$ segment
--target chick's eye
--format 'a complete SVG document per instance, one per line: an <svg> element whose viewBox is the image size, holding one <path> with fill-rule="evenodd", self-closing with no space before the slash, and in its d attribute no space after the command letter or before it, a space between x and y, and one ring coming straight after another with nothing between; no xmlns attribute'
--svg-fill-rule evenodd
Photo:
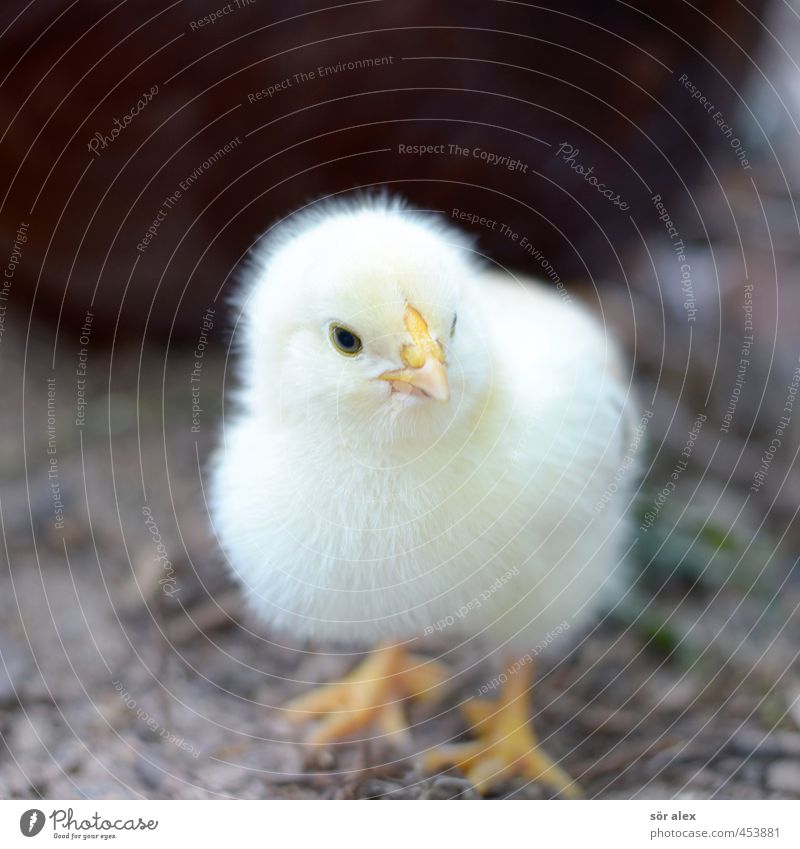
<svg viewBox="0 0 800 849"><path fill-rule="evenodd" d="M454 337L456 329L458 315L456 313L453 318L450 330L450 338Z"/></svg>
<svg viewBox="0 0 800 849"><path fill-rule="evenodd" d="M357 335L347 328L338 324L332 324L330 327L330 338L335 348L341 353L347 356L354 356L360 352L363 346L361 340Z"/></svg>

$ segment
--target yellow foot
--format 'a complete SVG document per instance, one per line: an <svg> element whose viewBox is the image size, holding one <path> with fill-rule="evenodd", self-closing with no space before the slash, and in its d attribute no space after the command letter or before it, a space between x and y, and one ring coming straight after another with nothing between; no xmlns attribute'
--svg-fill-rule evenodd
<svg viewBox="0 0 800 849"><path fill-rule="evenodd" d="M466 743L445 745L431 751L423 759L423 767L429 771L437 771L448 765L457 765L479 792L484 793L506 778L515 777L541 782L566 798L581 798L582 793L578 784L547 755L540 749L538 740L532 726L529 722L528 695L532 680L532 670L530 665L519 668L517 664L507 672L508 679L497 702L475 699L464 705L463 711L477 739Z"/></svg>
<svg viewBox="0 0 800 849"><path fill-rule="evenodd" d="M292 723L303 724L313 721L317 717L323 717L308 737L308 743L320 745L339 741L358 731L373 725L378 732L398 743L406 742L410 736L402 708L402 701L410 697L433 702L439 695L439 687L447 677L443 666L425 658L407 653L402 646L384 646L378 648L365 659L341 682L322 686L287 703L283 709Z"/></svg>

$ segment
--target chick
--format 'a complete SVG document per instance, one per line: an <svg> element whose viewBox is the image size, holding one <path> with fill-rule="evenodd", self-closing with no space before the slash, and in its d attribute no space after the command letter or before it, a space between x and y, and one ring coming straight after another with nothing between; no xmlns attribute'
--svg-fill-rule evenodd
<svg viewBox="0 0 800 849"><path fill-rule="evenodd" d="M415 213L396 200L376 199L328 205L300 215L259 248L239 300L240 389L212 464L210 509L221 546L252 607L275 630L295 637L378 648L343 681L303 695L286 707L299 722L322 717L310 739L316 743L331 743L373 723L381 733L405 735L401 701L406 698L440 698L446 671L441 664L408 653L407 647L442 622L453 642L476 639L509 657L506 687L497 703L479 700L464 709L477 739L428 753L428 768L458 764L482 792L511 774L542 781L564 795L577 795L577 786L539 747L528 719L527 698L536 648L569 627L574 634L626 588L626 490L620 482L612 499L603 498L625 456L632 409L623 364L601 323L566 294L487 269L463 234L428 213Z"/></svg>

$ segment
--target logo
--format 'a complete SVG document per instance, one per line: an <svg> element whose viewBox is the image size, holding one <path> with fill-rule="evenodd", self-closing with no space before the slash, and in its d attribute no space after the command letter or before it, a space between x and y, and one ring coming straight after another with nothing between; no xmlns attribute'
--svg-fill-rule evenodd
<svg viewBox="0 0 800 849"><path fill-rule="evenodd" d="M35 809L30 809L22 814L20 818L20 829L23 835L30 837L38 835L44 826L45 822L45 815L41 810Z"/></svg>

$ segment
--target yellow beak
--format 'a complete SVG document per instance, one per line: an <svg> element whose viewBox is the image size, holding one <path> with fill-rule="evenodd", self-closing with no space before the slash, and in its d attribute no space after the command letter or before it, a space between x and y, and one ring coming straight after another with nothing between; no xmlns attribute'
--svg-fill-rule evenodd
<svg viewBox="0 0 800 849"><path fill-rule="evenodd" d="M412 343L403 347L401 355L406 368L380 374L380 379L392 382L399 391L411 393L415 391L439 401L448 401L450 396L449 384L444 352L440 343L432 339L426 321L414 307L407 305L404 317L404 323L412 339Z"/></svg>
<svg viewBox="0 0 800 849"><path fill-rule="evenodd" d="M421 367L397 370L380 375L380 379L402 384L396 388L402 392L412 392L416 389L420 393L439 401L448 401L450 396L448 376L445 366L433 357L428 357Z"/></svg>

